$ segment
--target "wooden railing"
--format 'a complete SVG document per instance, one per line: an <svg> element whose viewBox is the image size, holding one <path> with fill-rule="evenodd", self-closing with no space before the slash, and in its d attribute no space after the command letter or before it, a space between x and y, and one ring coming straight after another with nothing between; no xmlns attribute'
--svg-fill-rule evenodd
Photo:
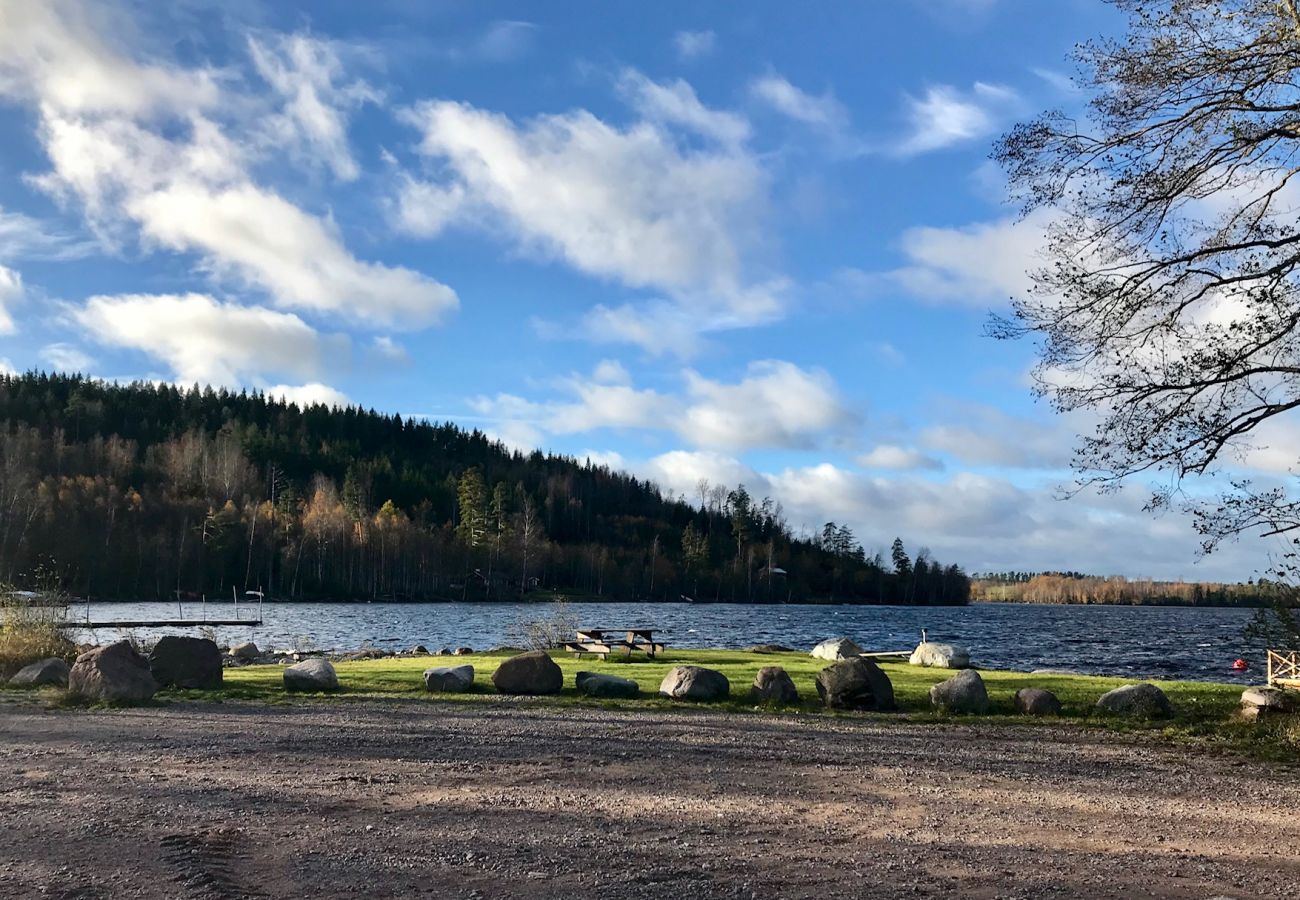
<svg viewBox="0 0 1300 900"><path fill-rule="evenodd" d="M1283 683L1293 686L1300 686L1300 653L1293 651L1283 652L1268 650L1267 655L1268 684Z"/></svg>

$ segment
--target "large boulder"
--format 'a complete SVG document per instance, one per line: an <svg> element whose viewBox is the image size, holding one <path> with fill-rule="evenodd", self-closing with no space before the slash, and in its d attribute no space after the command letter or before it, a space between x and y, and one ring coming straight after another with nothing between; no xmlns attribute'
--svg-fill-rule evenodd
<svg viewBox="0 0 1300 900"><path fill-rule="evenodd" d="M425 670L423 676L426 690L432 692L465 692L472 688L475 674L474 669L470 664L459 666L434 667Z"/></svg>
<svg viewBox="0 0 1300 900"><path fill-rule="evenodd" d="M286 668L283 674L283 681L286 690L297 691L332 691L338 689L339 683L334 666L324 658L316 657L304 660Z"/></svg>
<svg viewBox="0 0 1300 900"><path fill-rule="evenodd" d="M69 677L70 668L65 660L55 657L51 657L34 662L24 667L11 677L7 683L9 687L30 687L46 685L67 686Z"/></svg>
<svg viewBox="0 0 1300 900"><path fill-rule="evenodd" d="M1255 720L1276 715L1294 713L1297 705L1293 696L1284 690L1272 687L1251 687L1243 691L1241 698L1241 713L1247 720Z"/></svg>
<svg viewBox="0 0 1300 900"><path fill-rule="evenodd" d="M1054 693L1047 690L1035 688L1022 688L1015 693L1014 698L1015 706L1018 712L1025 715L1038 716L1059 715L1062 708L1060 701Z"/></svg>
<svg viewBox="0 0 1300 900"><path fill-rule="evenodd" d="M159 687L170 687L206 689L220 688L223 684L222 655L214 641L202 638L169 635L161 638L155 645L149 656L149 667Z"/></svg>
<svg viewBox="0 0 1300 900"><path fill-rule="evenodd" d="M896 709L892 684L887 675L872 661L860 658L837 662L823 669L816 677L816 690L828 708L873 711L892 711Z"/></svg>
<svg viewBox="0 0 1300 900"><path fill-rule="evenodd" d="M612 675L585 671L577 673L575 681L578 693L593 697L603 698L634 699L639 696L640 690L638 683L630 679Z"/></svg>
<svg viewBox="0 0 1300 900"><path fill-rule="evenodd" d="M760 669L756 674L751 693L754 700L765 703L785 704L798 702L799 698L798 692L789 674L781 666L768 666Z"/></svg>
<svg viewBox="0 0 1300 900"><path fill-rule="evenodd" d="M1148 683L1121 686L1102 695L1097 702L1097 708L1103 712L1119 715L1150 718L1166 717L1172 714L1172 707L1167 697L1159 687Z"/></svg>
<svg viewBox="0 0 1300 900"><path fill-rule="evenodd" d="M561 669L543 650L523 653L509 658L502 662L492 676L493 683L499 692L507 694L530 695L558 694L563 686L563 674Z"/></svg>
<svg viewBox="0 0 1300 900"><path fill-rule="evenodd" d="M261 652L254 642L249 641L231 647L229 653L232 657L245 661L252 661L261 658Z"/></svg>
<svg viewBox="0 0 1300 900"><path fill-rule="evenodd" d="M134 649L128 641L122 641L94 648L78 656L69 673L68 688L71 693L91 699L113 702L137 702L151 699L157 691L157 686L146 659Z"/></svg>
<svg viewBox="0 0 1300 900"><path fill-rule="evenodd" d="M931 686L929 693L932 705L953 713L982 714L988 713L989 703L987 691L981 676L974 669L966 669L946 680Z"/></svg>
<svg viewBox="0 0 1300 900"><path fill-rule="evenodd" d="M845 637L824 640L813 648L810 655L815 658L833 661L856 658L860 656L863 651L861 647L851 640Z"/></svg>
<svg viewBox="0 0 1300 900"><path fill-rule="evenodd" d="M659 693L673 699L699 701L708 701L725 699L729 696L730 686L728 679L718 671L696 666L676 666L667 673L661 683Z"/></svg>
<svg viewBox="0 0 1300 900"><path fill-rule="evenodd" d="M962 669L969 667L970 663L969 653L966 649L957 645L922 641L915 649L908 660L910 664L919 666L943 668Z"/></svg>

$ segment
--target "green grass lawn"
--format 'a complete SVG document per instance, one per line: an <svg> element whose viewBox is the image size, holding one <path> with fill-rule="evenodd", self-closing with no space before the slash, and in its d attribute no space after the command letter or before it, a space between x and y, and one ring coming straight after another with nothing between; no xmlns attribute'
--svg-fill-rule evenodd
<svg viewBox="0 0 1300 900"><path fill-rule="evenodd" d="M1188 740L1281 761L1300 761L1300 727L1285 721L1246 724L1236 715L1242 688L1238 685L1197 682L1157 681L1175 708L1174 718L1159 721L1123 720L1098 714L1094 708L1099 695L1130 680L1078 675L1039 675L998 671L981 671L992 703L988 716L959 718L967 722L1042 724L1066 722L1079 726L1155 733L1172 740ZM779 664L791 675L801 695L801 703L778 710L785 715L863 715L856 713L827 713L818 700L814 678L827 663L802 653L758 653L743 651L699 650L670 652L655 660L576 660L562 651L551 654L565 673L564 692L529 702L625 709L666 708L682 705L657 696L662 676L674 665L689 664L718 669L731 680L731 699L700 706L742 713L759 709L749 698L749 689L759 668ZM491 702L498 697L489 678L506 653L450 657L397 658L335 663L342 689L329 695L285 694L280 666L254 666L225 670L225 688L219 692L165 691L158 698L247 700L291 703L325 696L342 699L391 697L457 703ZM952 671L916 667L903 663L881 665L892 681L901 714L883 714L899 721L922 724L955 718L930 706L929 686L952 675ZM639 700L595 700L578 695L573 684L577 671L608 672L637 680L644 694ZM472 664L476 673L474 690L464 694L430 694L423 689L422 671L430 666ZM1037 720L1015 714L1013 695L1021 687L1038 687L1054 691L1063 704L1062 717Z"/></svg>

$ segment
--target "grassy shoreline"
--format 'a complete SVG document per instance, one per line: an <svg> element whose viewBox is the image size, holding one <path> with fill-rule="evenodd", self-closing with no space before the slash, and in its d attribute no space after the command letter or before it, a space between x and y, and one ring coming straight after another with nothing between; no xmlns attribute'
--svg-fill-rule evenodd
<svg viewBox="0 0 1300 900"><path fill-rule="evenodd" d="M1238 717L1241 685L1205 682L1153 681L1166 692L1174 708L1174 717L1161 720L1120 719L1097 713L1094 703L1102 693L1133 680L1110 677L981 670L992 706L984 716L954 716L934 710L927 696L930 686L954 674L950 671L889 662L881 666L893 682L899 713L885 714L829 712L819 703L814 684L815 675L828 663L798 652L767 653L733 650L673 651L656 660L577 660L559 650L551 654L565 674L565 688L560 694L521 701L546 706L580 706L633 711L684 707L656 694L664 673L677 664L701 665L721 671L732 682L730 700L689 706L738 714L760 711L809 716L858 716L923 725L947 722L1034 725L1052 724L1148 734L1172 741L1191 741L1207 749L1225 750L1282 763L1300 764L1300 724L1287 717L1251 724ZM225 687L216 691L168 690L159 693L156 702L182 701L288 703L389 699L445 703L508 702L491 686L490 675L509 653L501 652L455 657L400 657L335 663L341 690L328 694L288 694L283 689L282 665L256 665L225 670ZM749 698L749 689L759 667L779 664L790 674L801 695L800 703L783 708L759 707ZM578 671L606 672L634 679L642 688L642 699L618 701L591 699L576 693L574 677ZM432 694L424 690L422 674L427 667L462 664L475 666L475 689L465 694ZM1017 715L1013 703L1013 694L1023 686L1053 690L1062 702L1062 716L1039 719ZM40 696L60 702L61 692L45 690Z"/></svg>

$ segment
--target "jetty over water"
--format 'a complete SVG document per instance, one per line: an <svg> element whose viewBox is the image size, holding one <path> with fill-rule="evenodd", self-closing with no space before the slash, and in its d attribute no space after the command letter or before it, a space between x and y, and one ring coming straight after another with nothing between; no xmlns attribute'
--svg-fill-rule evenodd
<svg viewBox="0 0 1300 900"><path fill-rule="evenodd" d="M205 596L198 596L201 612L199 617L187 616L182 595L178 591L177 608L177 618L134 619L113 619L95 620L91 618L89 604L87 604L85 619L72 619L61 622L59 627L87 629L114 628L190 628L215 627L259 626L263 624L262 605L264 595L261 590L245 592L246 601L242 604L237 593L232 590L233 616L223 617L209 617L207 611L207 601ZM241 616L241 604L244 608Z"/></svg>

